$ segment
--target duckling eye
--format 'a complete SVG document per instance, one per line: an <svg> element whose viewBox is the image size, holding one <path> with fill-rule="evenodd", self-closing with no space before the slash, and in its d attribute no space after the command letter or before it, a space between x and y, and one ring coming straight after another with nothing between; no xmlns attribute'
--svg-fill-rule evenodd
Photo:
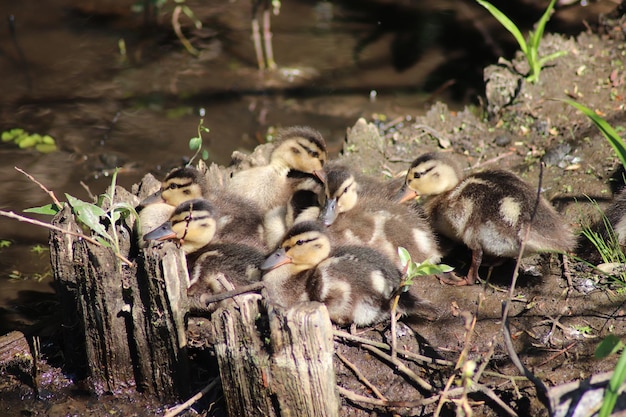
<svg viewBox="0 0 626 417"><path fill-rule="evenodd" d="M296 245L300 246L300 245L304 244L304 241L302 240L298 240L296 243Z"/></svg>
<svg viewBox="0 0 626 417"><path fill-rule="evenodd" d="M315 151L312 151L311 154L314 158L318 158L319 157L319 153Z"/></svg>
<svg viewBox="0 0 626 417"><path fill-rule="evenodd" d="M418 172L415 172L413 176L413 178L417 179L421 178L422 174Z"/></svg>

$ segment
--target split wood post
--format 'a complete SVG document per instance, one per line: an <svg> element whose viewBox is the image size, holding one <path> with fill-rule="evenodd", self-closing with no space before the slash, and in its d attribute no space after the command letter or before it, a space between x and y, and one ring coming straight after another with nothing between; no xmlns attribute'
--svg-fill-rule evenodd
<svg viewBox="0 0 626 417"><path fill-rule="evenodd" d="M273 406L271 397L272 393L269 386L270 358L265 346L263 326L258 317L262 317L261 296L257 294L250 294L235 297L213 313L211 320L211 327L215 341L214 346L218 362L223 392L229 416L248 416L257 415L267 417L274 417L278 416Z"/></svg>
<svg viewBox="0 0 626 417"><path fill-rule="evenodd" d="M285 311L269 307L270 335L272 351L272 385L277 397L282 417L292 416L305 417L335 417L339 415L340 403L336 385L334 366L333 328L325 305L316 302L300 303L295 307Z"/></svg>
<svg viewBox="0 0 626 417"><path fill-rule="evenodd" d="M338 416L340 407L333 362L334 349L332 327L326 307L319 303L304 303L286 311L270 307L267 315L262 307L260 295L237 296L233 302L217 310L212 316L212 328L224 394L229 416L245 415L323 417Z"/></svg>
<svg viewBox="0 0 626 417"><path fill-rule="evenodd" d="M188 369L184 321L187 307L186 291L189 280L184 257L171 243L160 248L144 250L138 262L140 268L123 264L110 248L99 247L73 235L52 231L50 238L51 258L56 288L60 298L63 314L65 357L69 363L85 370L80 376L88 376L93 390L97 394L136 389L149 394L164 402L177 401L187 395ZM67 230L78 232L82 231L67 205L53 220L53 224ZM130 248L130 227L119 227L118 232L123 241L121 254L127 258Z"/></svg>

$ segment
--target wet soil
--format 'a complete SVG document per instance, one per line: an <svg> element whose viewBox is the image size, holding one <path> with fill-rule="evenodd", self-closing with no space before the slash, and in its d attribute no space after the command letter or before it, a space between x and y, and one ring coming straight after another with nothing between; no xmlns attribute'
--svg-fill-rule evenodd
<svg viewBox="0 0 626 417"><path fill-rule="evenodd" d="M329 55L299 62L299 68L316 68L323 74L339 74L342 82L330 77L315 78L322 89L359 91L349 97L314 97L309 101L265 94L268 85L297 90L312 79L285 82L284 74L259 76L251 65L252 49L236 50L233 71L218 78L222 88L209 85L197 91L200 80L211 80L211 65L226 64L208 59L208 68L181 52L160 54L147 47L128 59L141 63L145 73L129 63L100 59L102 70L77 83L82 68L73 60L59 62L68 78L40 85L36 98L23 99L24 73L6 70L8 105L3 107L2 127L13 127L15 123L36 129L50 128L50 132L65 141L62 152L43 155L2 148L3 160L28 162L21 166L54 189L79 194L79 178L95 190L101 190L108 180L102 175L117 164L126 167L120 183L128 187L149 171L161 174L187 153L185 139L194 135L198 108L205 107L212 117L209 127L220 140L209 142L217 163L227 164L230 152L237 147L250 149L269 125L304 123L324 127L335 152L373 176L400 176L416 155L439 148L457 154L470 170L496 167L514 171L536 186L540 181L544 194L577 230L600 216L590 197L603 207L611 201L619 164L610 146L585 116L557 99L571 98L595 110L622 133L626 123L626 60L625 25L623 17L573 37L547 34L539 54L565 50L568 54L548 63L536 85L528 84L518 73L527 71L521 56L485 70L487 97L480 106L436 105L425 107L423 97L396 95L392 101L369 101L369 90L389 91L412 82L419 75L403 72L405 80L389 86L376 70L377 52L389 55L393 49L378 44L391 33L375 34L364 50L372 71L352 85L345 64L324 69L320 62L334 62L332 48L316 47ZM610 333L624 338L624 295L619 289L578 259L542 255L524 259L510 314L514 345L524 364L550 387L613 369L617 358L593 359L593 351L602 338ZM435 279L423 279L411 290L437 307L437 318L402 325L399 343L402 348L456 362L465 348L464 357L488 366L480 381L520 415L548 415L531 383L521 380L502 343L501 305L507 296L513 269L510 265L494 269L488 284L462 288L443 285ZM56 345L53 292L45 280L34 292L29 283L4 293L2 333L18 328L41 336L44 341L39 395L42 401L36 401L23 369L4 369L0 391L0 407L6 415L93 415L118 412L124 415L160 415L161 405L120 397L90 398L64 373ZM427 393L358 344L337 340L337 348L390 402L427 398ZM18 240L13 248L1 250L3 270L45 274L45 261L28 265L11 261L23 247L46 238L41 230L26 232L8 221L2 237ZM47 203L35 186L11 173L13 164L2 163L3 178L10 178L14 186L7 188L2 205L17 209ZM342 415L432 415L435 406L385 407L344 399ZM454 374L452 367L405 362L440 390ZM382 140L372 144L349 133L346 144L341 140L360 115L374 125ZM361 395L374 396L340 360L336 363L339 385ZM474 415L505 415L503 409L481 393L469 397ZM361 330L358 335L381 341L390 340L387 327ZM217 8L226 22L243 21L244 8ZM31 75L45 72L53 58L42 56L38 65L31 65ZM231 39L248 37L247 27L240 23L229 34ZM448 261L463 269L469 256L462 251ZM166 120L167 109L188 108L182 117ZM426 55L434 67L418 71L430 72L447 58ZM171 97L196 92L196 98L181 104ZM75 87L75 95L69 97L59 88L64 82ZM112 82L109 75L127 64L130 69ZM115 21L125 33L132 32L133 26L123 19ZM89 15L89 9L71 7L79 20ZM220 127L245 123L245 133ZM449 402L443 408L444 415L452 415L457 407ZM18 54L5 52L17 68L21 65ZM246 96L224 94L231 90L255 92ZM466 328L468 313L477 318L474 327ZM180 65L164 65L160 59L166 55ZM303 35L287 23L292 28L290 44ZM76 54L89 54L94 45L77 49ZM219 415L219 409L205 408L203 415ZM197 359L205 362L207 353L198 347ZM236 97L234 107L226 106L224 97ZM168 91L151 102L152 91ZM1 46L7 52L12 45L8 37ZM23 48L28 49L28 38L19 38ZM32 301L32 292L48 294ZM323 42L342 43L340 36ZM162 41L169 53L172 43ZM113 14L125 16L127 8ZM135 97L149 100L144 106ZM114 136L120 130L130 136ZM103 106L110 116L102 118ZM199 8L199 13L217 10ZM222 48L234 44L221 41ZM548 165L541 171L540 160ZM203 34L210 44L211 34ZM283 111L288 117L275 116Z"/></svg>

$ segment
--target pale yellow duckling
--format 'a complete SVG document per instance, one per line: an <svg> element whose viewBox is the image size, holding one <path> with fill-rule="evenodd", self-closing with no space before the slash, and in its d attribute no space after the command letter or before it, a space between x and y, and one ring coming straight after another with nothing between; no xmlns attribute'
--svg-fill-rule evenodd
<svg viewBox="0 0 626 417"><path fill-rule="evenodd" d="M403 275L390 260L380 253L370 248L359 246L347 246L331 248L331 243L324 226L317 222L306 221L295 224L285 236L279 248L267 257L261 267L264 271L263 280L269 301L285 308L289 308L300 302L315 301L324 303L328 309L331 320L338 325L354 324L358 326L366 326L380 322L389 317L390 303L395 295ZM404 293L401 297L401 311L407 312L421 304L411 293Z"/></svg>
<svg viewBox="0 0 626 417"><path fill-rule="evenodd" d="M448 238L463 243L472 250L472 261L466 278L454 284L462 285L475 283L479 278L478 270L482 262L483 254L501 258L517 258L528 227L529 231L525 244L524 255L540 252L568 252L575 246L575 237L569 225L542 196L536 205L537 191L514 174L500 170L490 170L473 174L464 178L461 170L456 163L443 153L429 153L419 157L413 162L406 175L405 182L397 198L404 201L419 196L425 197L424 208L435 230Z"/></svg>
<svg viewBox="0 0 626 417"><path fill-rule="evenodd" d="M264 212L268 211L274 208L286 205L298 182L299 178L290 178L289 174L294 171L318 177L323 183L323 167L327 159L326 145L321 133L309 127L296 126L280 131L268 165L250 168L233 174L227 186L234 193L256 202Z"/></svg>
<svg viewBox="0 0 626 417"><path fill-rule="evenodd" d="M412 206L395 204L388 184L360 176L356 176L347 166L333 165L325 169L327 181L325 185L326 201L319 218L329 227L329 233L333 244L359 244L372 247L383 253L401 267L398 251L398 247L404 247L411 255L413 261L439 263L441 256L436 238L429 224L423 216L421 209Z"/></svg>
<svg viewBox="0 0 626 417"><path fill-rule="evenodd" d="M168 220L173 213L175 208L184 202L195 199L207 199L216 209L220 216L218 220L217 239L223 241L237 242L253 246L263 251L267 250L265 243L263 224L263 215L259 207L252 201L221 188L209 189L204 175L194 167L184 167L171 170L162 183L161 191L149 198L158 203L145 205L144 211L152 206L166 206L165 210L161 207L156 209L162 213L160 219L168 213L168 217L152 228L144 227L144 232L149 231L160 224Z"/></svg>
<svg viewBox="0 0 626 417"><path fill-rule="evenodd" d="M148 240L176 240L181 243L181 247L188 258L190 281L189 295L198 295L232 290L236 287L260 281L261 275L260 265L265 259L264 254L254 247L237 242L229 242L219 241L219 212L209 201L201 199L196 199L182 202L175 210L169 221L144 236Z"/></svg>

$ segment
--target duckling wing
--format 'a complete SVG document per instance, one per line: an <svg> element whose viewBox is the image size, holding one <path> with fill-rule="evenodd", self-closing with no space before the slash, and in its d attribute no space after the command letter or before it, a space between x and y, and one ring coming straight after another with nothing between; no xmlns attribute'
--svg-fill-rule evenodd
<svg viewBox="0 0 626 417"><path fill-rule="evenodd" d="M230 290L233 288L226 288L224 283L220 277L225 278L234 288L260 281L261 277L260 266L265 258L263 253L252 247L240 244L228 243L209 244L201 250L202 252L190 267L190 279L191 285L188 291L189 295L204 293L218 293Z"/></svg>
<svg viewBox="0 0 626 417"><path fill-rule="evenodd" d="M401 279L401 274L385 256L372 249L361 247L348 246L338 248L328 259L319 264L307 283L307 291L311 299L322 302L327 306L331 320L337 324L343 325L353 323L359 326L366 326L385 320L389 311L389 301Z"/></svg>

